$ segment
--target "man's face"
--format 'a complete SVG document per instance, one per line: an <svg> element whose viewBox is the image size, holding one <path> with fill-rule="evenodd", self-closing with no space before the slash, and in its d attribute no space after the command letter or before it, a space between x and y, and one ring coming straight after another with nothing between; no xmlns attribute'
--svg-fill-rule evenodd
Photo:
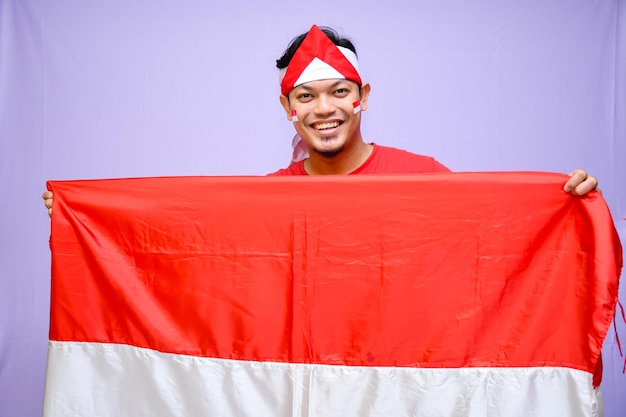
<svg viewBox="0 0 626 417"><path fill-rule="evenodd" d="M351 81L340 79L330 79L309 82L296 87L289 92L289 97L281 96L281 103L287 113L287 117L291 120L292 109L296 111L298 119L294 124L295 129L311 151L326 157L334 157L347 147L360 143L362 140L360 132L360 113L354 114L354 102L360 100L361 104L361 110L365 110L369 91L369 84L364 83L359 94L359 86Z"/></svg>

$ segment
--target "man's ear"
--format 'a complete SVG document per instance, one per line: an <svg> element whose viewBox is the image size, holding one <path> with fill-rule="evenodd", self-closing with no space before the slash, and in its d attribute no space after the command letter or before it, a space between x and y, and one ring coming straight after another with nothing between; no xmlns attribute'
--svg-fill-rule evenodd
<svg viewBox="0 0 626 417"><path fill-rule="evenodd" d="M282 106L286 114L288 120L290 121L292 120L291 111L290 105L288 97L284 96L285 95L280 95L279 99Z"/></svg>
<svg viewBox="0 0 626 417"><path fill-rule="evenodd" d="M361 111L365 111L367 108L367 103L369 95L371 90L371 85L366 82L361 85L360 92L360 101Z"/></svg>

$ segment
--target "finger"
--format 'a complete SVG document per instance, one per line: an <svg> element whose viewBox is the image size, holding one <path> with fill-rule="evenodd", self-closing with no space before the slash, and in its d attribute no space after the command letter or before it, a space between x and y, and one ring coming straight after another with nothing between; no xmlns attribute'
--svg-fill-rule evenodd
<svg viewBox="0 0 626 417"><path fill-rule="evenodd" d="M53 193L50 191L45 191L42 195L42 199L46 200L54 198L53 197Z"/></svg>
<svg viewBox="0 0 626 417"><path fill-rule="evenodd" d="M588 176L585 170L579 169L575 169L570 175L569 180L565 183L564 187L564 191L569 192L574 192L575 189L586 180Z"/></svg>
<svg viewBox="0 0 626 417"><path fill-rule="evenodd" d="M598 182L596 178L592 176L588 176L583 182L576 186L572 192L573 193L577 195L584 195L596 189L598 184Z"/></svg>

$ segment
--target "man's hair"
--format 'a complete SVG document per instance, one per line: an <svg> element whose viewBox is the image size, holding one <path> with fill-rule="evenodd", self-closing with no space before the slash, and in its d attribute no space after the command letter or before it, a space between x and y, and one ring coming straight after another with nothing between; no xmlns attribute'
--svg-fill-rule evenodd
<svg viewBox="0 0 626 417"><path fill-rule="evenodd" d="M287 67L292 59L295 53L302 43L308 32L306 32L293 39L281 57L276 62L277 69L282 69ZM335 45L347 48L356 54L356 49L352 42L348 38L340 37L334 29L327 27L319 27L329 38Z"/></svg>

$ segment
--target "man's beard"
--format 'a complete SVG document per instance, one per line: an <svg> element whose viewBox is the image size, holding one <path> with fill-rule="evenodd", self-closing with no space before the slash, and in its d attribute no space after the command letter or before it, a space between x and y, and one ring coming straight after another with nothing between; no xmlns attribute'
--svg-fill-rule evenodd
<svg viewBox="0 0 626 417"><path fill-rule="evenodd" d="M331 159L337 156L337 155L343 151L344 147L344 145L343 145L338 148L333 150L321 150L313 148L312 149L314 152L323 157L329 159Z"/></svg>

